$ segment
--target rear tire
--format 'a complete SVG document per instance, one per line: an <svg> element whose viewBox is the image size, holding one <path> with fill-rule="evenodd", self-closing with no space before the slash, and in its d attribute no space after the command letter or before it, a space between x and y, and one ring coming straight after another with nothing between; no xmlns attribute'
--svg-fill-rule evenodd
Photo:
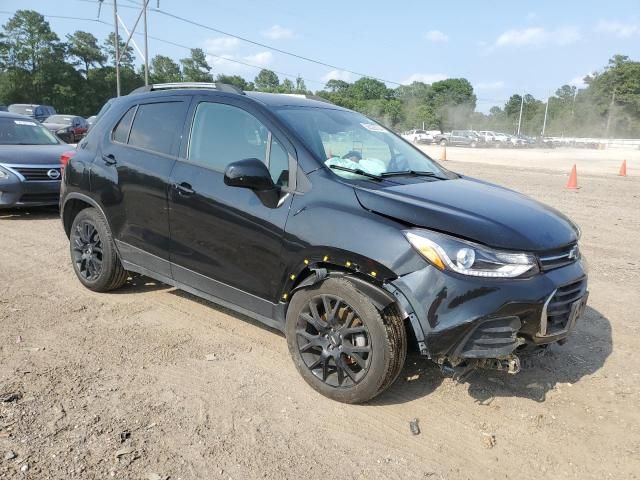
<svg viewBox="0 0 640 480"><path fill-rule="evenodd" d="M438 143L442 146L446 146L447 145L447 141L443 139Z"/></svg>
<svg viewBox="0 0 640 480"><path fill-rule="evenodd" d="M352 283L343 278L329 278L321 283L297 292L292 298L288 309L285 330L289 350L296 368L308 384L318 392L334 400L346 403L362 403L374 398L394 383L404 365L407 349L407 338L403 321L394 305L382 312L378 311L367 296L358 291Z"/></svg>
<svg viewBox="0 0 640 480"><path fill-rule="evenodd" d="M96 208L87 208L80 211L74 219L70 232L70 252L74 271L82 284L89 289L98 292L107 292L121 287L126 281L128 277L128 273L123 267L119 257L107 222Z"/></svg>

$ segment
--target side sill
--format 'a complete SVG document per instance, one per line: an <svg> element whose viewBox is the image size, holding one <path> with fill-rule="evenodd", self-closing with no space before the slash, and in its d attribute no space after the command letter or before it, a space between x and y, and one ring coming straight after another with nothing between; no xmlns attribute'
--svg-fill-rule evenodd
<svg viewBox="0 0 640 480"><path fill-rule="evenodd" d="M284 332L284 323L241 307L195 288L184 284L166 276L135 264L128 261L122 260L123 267L128 271L136 272L157 280L194 295L251 318L281 332ZM276 305L273 309L278 309L280 305Z"/></svg>

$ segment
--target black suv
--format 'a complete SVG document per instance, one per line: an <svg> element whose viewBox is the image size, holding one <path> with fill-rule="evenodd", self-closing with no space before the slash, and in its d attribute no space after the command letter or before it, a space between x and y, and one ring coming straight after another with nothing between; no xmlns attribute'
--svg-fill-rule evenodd
<svg viewBox="0 0 640 480"><path fill-rule="evenodd" d="M513 191L448 171L397 135L362 115L310 97L241 91L223 84L169 84L144 87L113 101L65 165L61 198L61 215L75 272L86 288L104 292L123 286L131 272L147 275L254 318L285 333L292 358L301 375L314 389L336 400L353 403L370 400L391 385L402 370L409 342L423 355L455 374L477 366L518 372L518 352L565 340L584 308L588 291L585 266L578 250L579 229L562 214Z"/></svg>

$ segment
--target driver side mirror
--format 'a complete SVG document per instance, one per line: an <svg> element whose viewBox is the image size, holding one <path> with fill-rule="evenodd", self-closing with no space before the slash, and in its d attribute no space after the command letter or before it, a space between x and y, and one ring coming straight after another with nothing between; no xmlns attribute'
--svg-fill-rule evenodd
<svg viewBox="0 0 640 480"><path fill-rule="evenodd" d="M275 184L267 167L263 162L255 158L250 158L230 163L226 168L224 174L224 183L229 186L236 187L245 188L253 190L264 205L270 208L277 208L280 198L280 187Z"/></svg>
<svg viewBox="0 0 640 480"><path fill-rule="evenodd" d="M247 188L256 191L264 191L276 188L274 184L267 166L261 161L255 158L250 158L230 163L226 168L224 175L224 183L229 186Z"/></svg>

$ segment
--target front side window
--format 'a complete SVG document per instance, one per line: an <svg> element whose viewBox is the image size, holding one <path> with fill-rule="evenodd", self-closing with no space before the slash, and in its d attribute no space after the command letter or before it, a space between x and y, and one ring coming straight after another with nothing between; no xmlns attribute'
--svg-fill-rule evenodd
<svg viewBox="0 0 640 480"><path fill-rule="evenodd" d="M168 102L144 104L139 105L131 129L128 142L129 145L164 154L171 155L180 137L183 127L183 121L186 108L186 102Z"/></svg>
<svg viewBox="0 0 640 480"><path fill-rule="evenodd" d="M432 173L437 176L444 176L444 172L427 156L414 148L395 134L359 113L329 108L305 107L283 107L275 112L299 136L319 160L329 167L335 166L352 170L361 170L372 175L379 175L387 173L412 171ZM355 179L362 179L362 175L333 168L332 172L344 178Z"/></svg>
<svg viewBox="0 0 640 480"><path fill-rule="evenodd" d="M257 118L240 108L225 104L206 102L202 102L197 107L193 122L188 151L188 160L219 172L223 172L228 164L240 160L251 158L256 158L266 163L267 148L269 133L267 129Z"/></svg>

